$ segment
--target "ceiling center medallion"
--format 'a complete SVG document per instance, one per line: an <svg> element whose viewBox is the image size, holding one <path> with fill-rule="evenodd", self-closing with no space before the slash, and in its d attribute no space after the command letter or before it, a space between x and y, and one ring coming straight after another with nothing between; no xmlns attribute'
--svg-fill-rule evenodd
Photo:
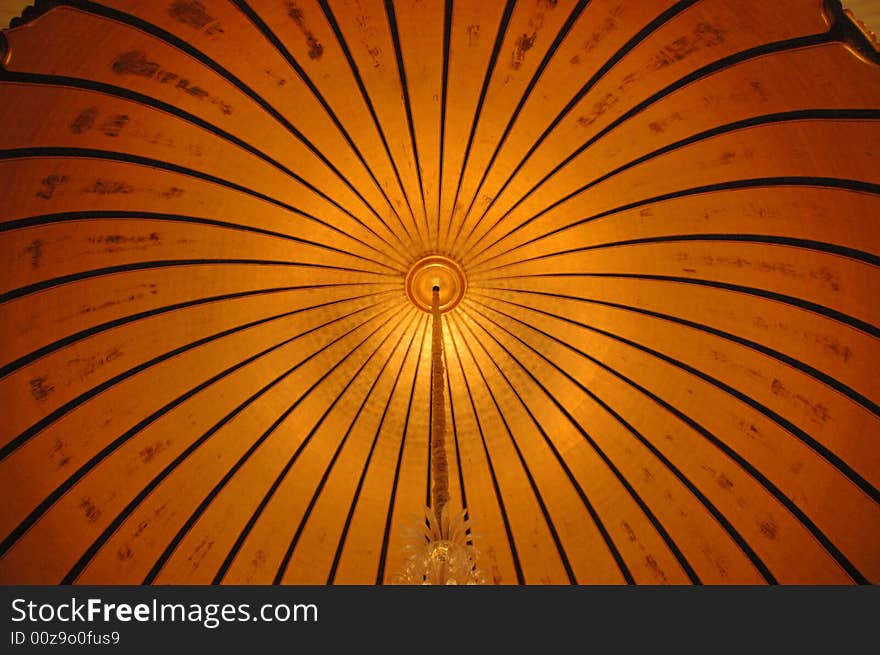
<svg viewBox="0 0 880 655"><path fill-rule="evenodd" d="M466 279L463 269L453 260L443 256L434 255L420 259L410 269L406 277L406 291L411 301L424 312L431 312L432 294L434 286L439 287L440 312L447 312L458 304L464 295L466 288Z"/></svg>

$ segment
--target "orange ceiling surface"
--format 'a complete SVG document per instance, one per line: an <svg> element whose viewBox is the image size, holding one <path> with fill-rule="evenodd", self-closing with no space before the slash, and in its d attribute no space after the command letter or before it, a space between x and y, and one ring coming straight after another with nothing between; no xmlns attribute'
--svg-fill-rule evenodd
<svg viewBox="0 0 880 655"><path fill-rule="evenodd" d="M440 254L460 264L467 281L462 302L443 315L450 506L468 508L481 569L499 584L880 584L880 58L874 43L833 0L110 0L36 3L0 37L0 478L0 582L39 584L389 584L403 565L407 532L430 502L431 315L411 302L404 283L414 261Z"/></svg>

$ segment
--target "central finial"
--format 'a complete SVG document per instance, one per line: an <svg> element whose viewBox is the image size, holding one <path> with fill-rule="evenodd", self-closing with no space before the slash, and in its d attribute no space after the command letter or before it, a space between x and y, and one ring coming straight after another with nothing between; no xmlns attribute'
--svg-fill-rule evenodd
<svg viewBox="0 0 880 655"><path fill-rule="evenodd" d="M456 262L449 258L437 255L432 255L421 259L412 266L406 277L406 288L407 294L412 302L423 311L431 313L433 294L436 290L439 295L440 313L447 312L456 306L464 295L466 288L466 278L463 270Z"/></svg>

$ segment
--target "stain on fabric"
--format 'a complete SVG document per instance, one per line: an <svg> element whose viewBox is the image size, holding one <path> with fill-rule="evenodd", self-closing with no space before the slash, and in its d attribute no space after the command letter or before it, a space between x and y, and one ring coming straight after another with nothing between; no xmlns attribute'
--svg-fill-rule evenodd
<svg viewBox="0 0 880 655"><path fill-rule="evenodd" d="M39 239L36 239L29 244L25 250L25 251L29 256L31 263L31 267L35 269L39 267L42 259L43 253L42 249L43 245L43 241Z"/></svg>
<svg viewBox="0 0 880 655"><path fill-rule="evenodd" d="M829 409L822 403L812 401L799 393L793 392L787 388L779 379L774 378L771 383L771 392L775 395L785 399L798 403L812 421L818 424L826 423L830 417Z"/></svg>
<svg viewBox="0 0 880 655"><path fill-rule="evenodd" d="M526 54L534 45L537 35L534 31L531 35L525 34L521 34L516 40L512 57L511 68L515 70L519 69L524 61Z"/></svg>
<svg viewBox="0 0 880 655"><path fill-rule="evenodd" d="M307 37L308 46L309 46L308 54L311 59L319 59L322 55L323 51L323 47L311 33Z"/></svg>
<svg viewBox="0 0 880 655"><path fill-rule="evenodd" d="M589 112L578 119L578 124L582 127L588 127L612 108L617 105L623 94L639 80L640 76L630 73L623 77L620 82L613 91L607 93L594 104Z"/></svg>
<svg viewBox="0 0 880 655"><path fill-rule="evenodd" d="M45 401L55 389L55 387L48 383L48 378L44 376L32 379L29 381L31 394L34 398L36 400L40 402Z"/></svg>
<svg viewBox="0 0 880 655"><path fill-rule="evenodd" d="M91 106L81 111L70 124L69 127L70 132L77 134L81 134L91 129L99 113L98 107Z"/></svg>
<svg viewBox="0 0 880 655"><path fill-rule="evenodd" d="M381 49L375 46L371 46L366 43L366 48L369 55L371 59L373 67L377 69L381 69L382 67L380 56L381 56Z"/></svg>
<svg viewBox="0 0 880 655"><path fill-rule="evenodd" d="M82 509L85 516L91 522L97 521L101 515L101 511L90 498L87 497L82 499L80 505L80 509Z"/></svg>
<svg viewBox="0 0 880 655"><path fill-rule="evenodd" d="M596 102L588 113L579 117L577 122L582 127L588 127L592 124L607 111L615 105L616 105L619 99L618 96L612 93L608 93L602 98Z"/></svg>
<svg viewBox="0 0 880 655"><path fill-rule="evenodd" d="M758 97L762 102L766 102L769 97L762 84L758 81L751 81L750 86Z"/></svg>
<svg viewBox="0 0 880 655"><path fill-rule="evenodd" d="M79 381L82 382L99 370L108 364L123 356L122 350L118 347L114 347L103 353L79 358L79 357L72 359L67 362L68 367L74 370Z"/></svg>
<svg viewBox="0 0 880 655"><path fill-rule="evenodd" d="M656 70L664 68L684 59L701 48L710 47L720 44L724 41L724 34L716 27L706 22L702 22L697 25L692 34L680 37L663 48L653 61L652 67Z"/></svg>
<svg viewBox="0 0 880 655"><path fill-rule="evenodd" d="M762 534L769 539L775 540L777 535L777 527L774 522L769 520L767 521L762 521L760 524L760 529Z"/></svg>
<svg viewBox="0 0 880 655"><path fill-rule="evenodd" d="M214 545L214 541L206 539L205 537L187 558L191 565L193 571L197 569L202 561Z"/></svg>
<svg viewBox="0 0 880 655"><path fill-rule="evenodd" d="M100 126L100 131L107 136L114 138L118 136L121 131L129 121L129 116L122 114L118 115L114 115Z"/></svg>
<svg viewBox="0 0 880 655"><path fill-rule="evenodd" d="M733 482L723 474L719 474L717 481L719 485L724 489L729 489L733 486Z"/></svg>
<svg viewBox="0 0 880 655"><path fill-rule="evenodd" d="M183 91L188 94L201 100L208 100L215 105L227 116L234 112L230 104L218 98L212 97L209 92L187 79L172 71L164 70L158 62L150 61L144 52L139 50L132 50L117 56L112 63L112 70L119 75L133 75L146 78L154 79L162 84L174 84L174 87Z"/></svg>
<svg viewBox="0 0 880 655"><path fill-rule="evenodd" d="M113 307L128 301L140 300L150 295L157 295L157 284L150 283L138 285L130 292L124 298L108 300L96 305L84 305L79 308L78 313L83 315Z"/></svg>
<svg viewBox="0 0 880 655"><path fill-rule="evenodd" d="M294 1L287 2L288 14L301 31L305 37L308 48L308 56L314 60L320 59L323 53L323 47L305 23L302 11Z"/></svg>
<svg viewBox="0 0 880 655"><path fill-rule="evenodd" d="M112 71L118 75L132 75L150 78L154 77L160 69L160 63L148 60L145 53L139 50L133 50L121 54L115 58L112 64Z"/></svg>
<svg viewBox="0 0 880 655"><path fill-rule="evenodd" d="M684 120L679 112L675 112L668 117L668 118L651 122L648 126L651 132L658 134L664 133L671 124Z"/></svg>
<svg viewBox="0 0 880 655"><path fill-rule="evenodd" d="M175 86L188 94L201 99L208 97L209 93L200 87L193 85L188 79L180 79Z"/></svg>
<svg viewBox="0 0 880 655"><path fill-rule="evenodd" d="M816 280L829 287L832 291L839 292L841 287L839 277L834 273L826 268L823 267L818 269L809 271L810 278Z"/></svg>
<svg viewBox="0 0 880 655"><path fill-rule="evenodd" d="M52 198L58 187L67 181L67 176L61 175L53 174L44 178L41 182L41 187L35 195L40 198L47 200Z"/></svg>
<svg viewBox="0 0 880 655"><path fill-rule="evenodd" d="M287 80L283 77L275 73L270 69L265 70L266 75L270 77L275 80L276 84L279 86L284 86L287 84Z"/></svg>
<svg viewBox="0 0 880 655"><path fill-rule="evenodd" d="M576 55L569 61L573 65L579 64L582 58L581 55L585 56L589 54L599 43L605 37L615 30L618 25L617 18L623 13L623 7L618 5L603 21L599 28L592 33L583 44L580 50L580 55Z"/></svg>
<svg viewBox="0 0 880 655"><path fill-rule="evenodd" d="M838 357L842 358L844 362L848 362L853 353L853 352L848 345L840 343L836 338L831 335L825 335L823 336L816 336L815 341L821 344L824 348Z"/></svg>
<svg viewBox="0 0 880 655"><path fill-rule="evenodd" d="M470 24L467 29L468 41L468 45L471 46L478 42L480 33L480 25L476 24Z"/></svg>
<svg viewBox="0 0 880 655"><path fill-rule="evenodd" d="M100 195L131 194L135 188L122 181L98 179L92 185L85 188L85 192Z"/></svg>
<svg viewBox="0 0 880 655"><path fill-rule="evenodd" d="M130 250L143 250L151 246L159 245L161 242L160 236L158 232L152 232L146 235L140 235L128 236L116 234L100 235L92 236L88 238L88 242L95 245L103 245L103 252L114 252Z"/></svg>
<svg viewBox="0 0 880 655"><path fill-rule="evenodd" d="M54 444L50 452L50 458L56 462L56 468L61 469L69 463L71 458L66 451L66 445L61 439L56 439Z"/></svg>
<svg viewBox="0 0 880 655"><path fill-rule="evenodd" d="M153 460L156 456L167 448L171 443L171 440L157 441L143 449L138 453L143 463L148 463Z"/></svg>
<svg viewBox="0 0 880 655"><path fill-rule="evenodd" d="M659 566L655 558L651 555L646 555L646 563L656 579L665 584L669 582L663 571Z"/></svg>
<svg viewBox="0 0 880 655"><path fill-rule="evenodd" d="M168 15L179 22L200 29L214 21L214 17L208 14L204 4L196 0L175 0L168 10Z"/></svg>
<svg viewBox="0 0 880 655"><path fill-rule="evenodd" d="M178 198L185 193L183 189L176 187L171 187L158 195L166 199L173 199Z"/></svg>

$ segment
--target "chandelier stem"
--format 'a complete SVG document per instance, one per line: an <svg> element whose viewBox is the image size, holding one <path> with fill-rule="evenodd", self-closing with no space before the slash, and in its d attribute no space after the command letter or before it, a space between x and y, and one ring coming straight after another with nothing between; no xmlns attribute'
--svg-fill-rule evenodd
<svg viewBox="0 0 880 655"><path fill-rule="evenodd" d="M443 345L442 321L440 311L439 286L434 285L432 298L431 395L432 408L431 433L431 469L433 481L432 496L433 509L442 532L442 512L449 499L448 478L448 464L445 443L446 424L444 386Z"/></svg>

